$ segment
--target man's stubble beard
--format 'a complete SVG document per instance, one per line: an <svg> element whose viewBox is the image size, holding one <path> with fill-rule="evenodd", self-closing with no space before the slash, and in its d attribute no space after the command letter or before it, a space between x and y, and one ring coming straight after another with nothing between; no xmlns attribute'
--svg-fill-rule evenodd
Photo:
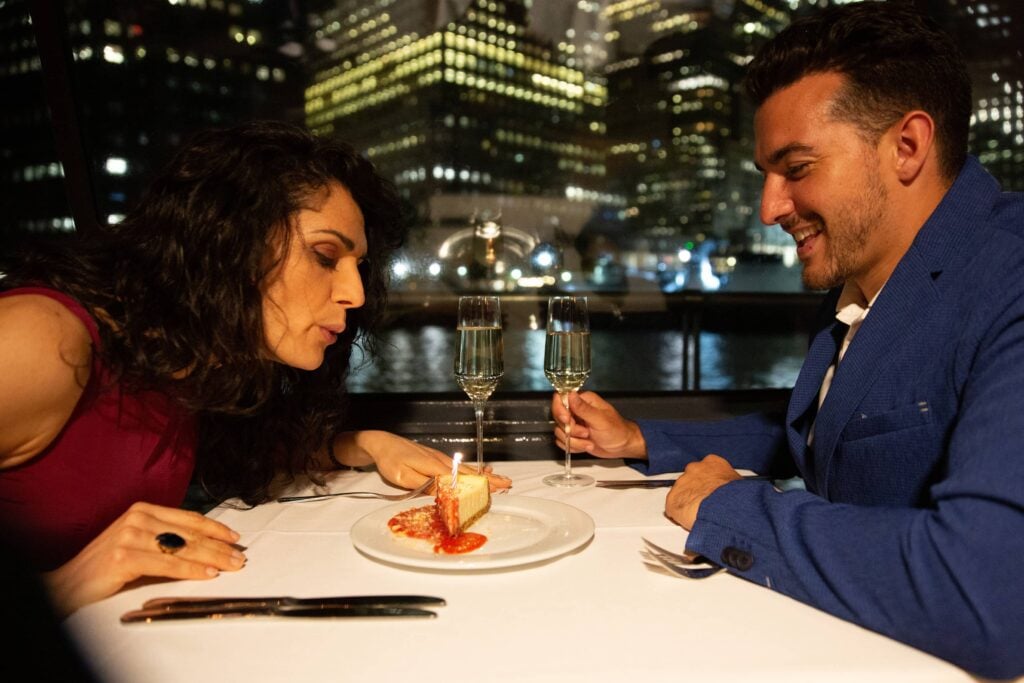
<svg viewBox="0 0 1024 683"><path fill-rule="evenodd" d="M827 224L819 215L816 220L822 225L827 244L826 260L824 272L814 273L805 266L802 275L804 287L814 290L827 290L838 286L854 275L859 265L861 255L872 234L880 227L885 213L888 193L875 166L869 166L870 170L861 196L852 198L836 208L833 219Z"/></svg>

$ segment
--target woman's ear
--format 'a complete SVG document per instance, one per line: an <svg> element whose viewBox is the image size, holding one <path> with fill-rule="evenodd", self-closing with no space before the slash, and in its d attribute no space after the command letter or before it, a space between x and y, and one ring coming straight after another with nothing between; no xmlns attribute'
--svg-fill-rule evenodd
<svg viewBox="0 0 1024 683"><path fill-rule="evenodd" d="M938 163L935 147L935 123L930 115L920 109L906 113L892 129L895 140L895 165L896 175L903 184L912 183L928 165Z"/></svg>

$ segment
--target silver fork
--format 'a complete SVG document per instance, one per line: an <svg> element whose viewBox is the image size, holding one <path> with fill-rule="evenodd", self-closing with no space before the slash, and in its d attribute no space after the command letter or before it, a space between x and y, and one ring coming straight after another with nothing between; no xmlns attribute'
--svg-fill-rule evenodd
<svg viewBox="0 0 1024 683"><path fill-rule="evenodd" d="M392 501L401 501L409 499L424 493L433 483L433 478L428 478L423 484L415 489L399 494L389 494L367 491L351 491L308 495L286 496L276 499L279 503L312 501L341 496L351 497L359 499L380 499Z"/></svg>
<svg viewBox="0 0 1024 683"><path fill-rule="evenodd" d="M685 578L696 579L702 579L724 571L724 568L714 564L702 556L690 558L665 549L642 537L647 548L640 552L644 557L653 559L660 565L674 574Z"/></svg>

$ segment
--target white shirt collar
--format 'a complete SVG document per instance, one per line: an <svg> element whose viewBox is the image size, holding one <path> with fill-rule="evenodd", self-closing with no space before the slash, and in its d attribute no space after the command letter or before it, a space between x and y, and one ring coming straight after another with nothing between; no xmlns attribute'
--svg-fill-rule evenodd
<svg viewBox="0 0 1024 683"><path fill-rule="evenodd" d="M851 327L856 323L863 320L868 313L884 287L879 289L870 301L866 300L859 287L850 281L846 281L836 304L836 318L841 322Z"/></svg>

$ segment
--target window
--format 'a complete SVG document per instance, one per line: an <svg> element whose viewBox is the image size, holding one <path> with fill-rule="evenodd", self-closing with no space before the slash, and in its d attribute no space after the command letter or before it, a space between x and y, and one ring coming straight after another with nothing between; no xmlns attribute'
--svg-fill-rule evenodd
<svg viewBox="0 0 1024 683"><path fill-rule="evenodd" d="M751 113L737 87L747 56L810 4L783 0L679 8L669 2L513 2L423 3L418 0L343 0L297 3L158 1L131 3L65 2L64 14L29 18L28 0L10 0L0 10L0 75L11 106L0 121L0 148L9 170L2 177L4 245L42 231L66 231L85 209L68 205L61 185L92 177L91 216L115 223L139 195L143 181L191 130L258 117L287 118L323 135L343 134L389 176L417 215L410 239L392 268L395 322L386 332L386 357L353 373L351 387L358 392L455 392L451 368L455 301L460 293L485 292L501 295L506 313L506 374L498 392L549 391L541 370L544 301L553 292L586 292L592 298L594 369L589 386L612 392L766 388L791 386L806 348L805 327L821 293L803 291L791 239L777 228L758 224L759 175L751 162ZM972 2L954 0L940 18L970 46L977 102L971 146L1007 189L1024 189L1021 22L1008 3L988 3L985 26ZM49 96L73 105L82 140L56 130L61 145L89 151L76 167L61 166L44 97L49 83ZM63 54L74 55L70 82L61 86L45 79Z"/></svg>

